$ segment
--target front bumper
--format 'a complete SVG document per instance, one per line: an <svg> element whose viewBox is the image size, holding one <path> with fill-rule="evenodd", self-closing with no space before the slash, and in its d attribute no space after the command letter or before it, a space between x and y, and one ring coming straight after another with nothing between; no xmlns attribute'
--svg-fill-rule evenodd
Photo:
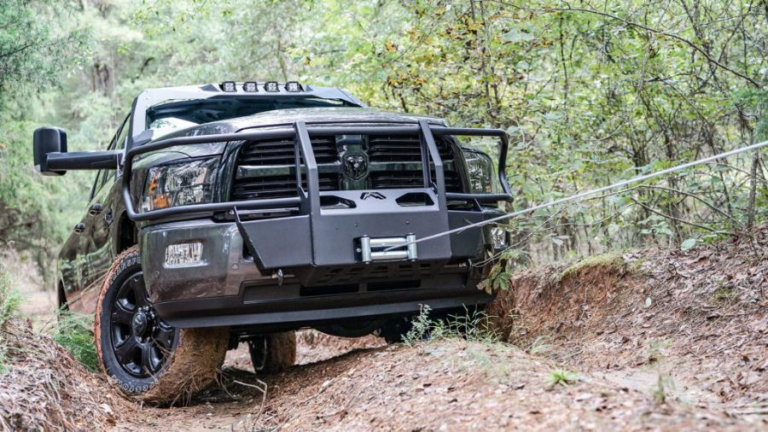
<svg viewBox="0 0 768 432"><path fill-rule="evenodd" d="M161 317L176 327L246 326L294 328L336 320L418 313L420 304L429 304L435 311L490 301L476 286L483 272L471 264L484 256L490 237L485 228L471 228L449 236L441 236L418 244L417 250L397 251L382 246L374 253L365 245L400 244L394 240L414 237L418 240L500 215L486 205L512 199L504 174L508 138L503 130L447 128L421 120L416 124L372 125L351 123L340 125L295 123L262 130L210 136L176 137L132 148L126 154L123 178L123 195L128 217L134 221L160 223L143 228L139 237L147 290ZM174 207L139 213L135 212L131 185L133 157L181 145L267 139L294 139L296 197L264 198ZM319 172L310 137L349 135L409 135L418 133L422 167L433 166L422 171L421 187L367 190L321 190ZM492 136L500 139L498 178L505 192L500 194L447 192L443 164L434 136ZM164 265L167 246L187 242L201 242L203 257L196 266L175 268ZM178 217L196 218L211 217L187 222L167 222Z"/></svg>
<svg viewBox="0 0 768 432"><path fill-rule="evenodd" d="M489 302L491 297L475 288L482 275L482 268L472 266L473 259L483 257L486 236L479 228L456 235L441 254L428 253L429 248L423 248L418 260L379 261L365 264L355 254L354 229L346 241L335 242L332 256L339 257L333 262L321 265L307 264L260 270L248 250L236 223L202 219L154 225L143 229L140 238L143 271L149 296L161 317L175 327L243 326L274 330L316 325L335 320L369 318L418 313L421 304L429 304L433 310L450 309ZM281 229L269 231L269 227L259 227L276 239L262 255L312 256L312 238L291 238L291 233L302 231L292 223L303 224L294 218L269 219L281 224ZM198 241L204 246L200 264L188 267L169 267L165 265L165 252L168 245ZM467 217L492 217L479 212L451 212L448 219L456 226L466 223ZM409 226L418 218L411 214ZM383 232L368 226L369 232ZM256 241L256 249L265 245Z"/></svg>

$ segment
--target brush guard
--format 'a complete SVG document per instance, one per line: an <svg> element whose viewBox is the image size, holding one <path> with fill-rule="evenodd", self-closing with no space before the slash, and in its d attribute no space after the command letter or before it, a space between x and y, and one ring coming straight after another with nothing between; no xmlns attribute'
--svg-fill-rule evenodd
<svg viewBox="0 0 768 432"><path fill-rule="evenodd" d="M335 122L331 124L298 122L263 131L249 131L219 135L172 138L136 147L127 151L124 163L122 193L127 215L133 222L161 221L186 215L198 217L223 212L233 215L246 247L260 271L303 266L327 266L402 260L449 260L458 256L474 257L477 251L477 239L464 240L464 245L452 245L450 236L420 243L384 250L419 238L446 231L451 227L447 201L469 201L477 204L511 200L510 188L504 175L508 138L504 130L452 128L430 124L424 119L417 124L401 123L385 126L375 126ZM131 194L133 160L136 156L181 145L283 138L293 138L296 143L294 154L296 173L297 197L187 205L137 213ZM416 133L421 137L423 176L423 187L408 189L379 189L374 191L384 199L366 200L361 191L320 192L318 168L309 136L360 135L403 135ZM504 193L456 193L446 192L443 164L435 142L435 136L490 136L500 138L498 177ZM283 209L288 207L299 208L298 215L257 220L242 220L242 213L247 211ZM414 192L428 194L433 204L411 208L399 206L396 202L397 197ZM321 208L321 198L330 195L356 202L356 208L345 210L327 210ZM472 221L478 216L463 215L463 220ZM430 172L430 161L434 167L435 179ZM302 176L306 176L306 190L303 186Z"/></svg>

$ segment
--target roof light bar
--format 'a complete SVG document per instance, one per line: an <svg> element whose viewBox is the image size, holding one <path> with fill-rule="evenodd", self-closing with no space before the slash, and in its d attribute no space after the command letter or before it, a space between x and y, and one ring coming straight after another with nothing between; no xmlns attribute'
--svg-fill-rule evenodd
<svg viewBox="0 0 768 432"><path fill-rule="evenodd" d="M248 82L244 82L243 86L243 90L246 92L258 92L257 82L250 81Z"/></svg>
<svg viewBox="0 0 768 432"><path fill-rule="evenodd" d="M279 92L279 86L278 82L274 81L269 81L264 84L264 90L267 92Z"/></svg>
<svg viewBox="0 0 768 432"><path fill-rule="evenodd" d="M287 81L285 85L285 90L289 92L299 92L303 91L303 89L300 83L295 81Z"/></svg>
<svg viewBox="0 0 768 432"><path fill-rule="evenodd" d="M235 92L237 91L236 87L236 83L233 81L223 81L220 86L223 92Z"/></svg>

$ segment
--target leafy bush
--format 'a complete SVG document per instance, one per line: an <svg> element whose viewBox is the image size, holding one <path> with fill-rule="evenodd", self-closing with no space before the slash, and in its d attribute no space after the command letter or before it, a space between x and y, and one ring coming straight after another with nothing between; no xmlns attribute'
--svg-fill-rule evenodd
<svg viewBox="0 0 768 432"><path fill-rule="evenodd" d="M96 371L98 368L98 358L94 342L94 336L92 331L93 325L93 317L89 315L85 314L74 313L66 311L61 311L58 318L58 324L53 339L62 346L90 371Z"/></svg>
<svg viewBox="0 0 768 432"><path fill-rule="evenodd" d="M429 335L430 330L432 326L432 322L429 316L431 309L428 305L422 305L421 311L418 317L412 321L412 327L403 337L403 343L408 346L412 346L417 342L422 340Z"/></svg>

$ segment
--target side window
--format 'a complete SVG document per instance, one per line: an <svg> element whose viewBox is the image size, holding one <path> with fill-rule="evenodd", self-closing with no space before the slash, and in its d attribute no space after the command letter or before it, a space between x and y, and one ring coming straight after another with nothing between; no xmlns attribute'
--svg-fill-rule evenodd
<svg viewBox="0 0 768 432"><path fill-rule="evenodd" d="M118 134L118 137L116 141L116 149L120 150L125 148L127 142L129 130L130 130L131 116L129 115L124 121Z"/></svg>
<svg viewBox="0 0 768 432"><path fill-rule="evenodd" d="M96 193L96 192L101 186L103 178L102 177L103 170L101 170L97 172L92 189L90 195L89 200L92 200Z"/></svg>
<svg viewBox="0 0 768 432"><path fill-rule="evenodd" d="M127 139L131 116L129 115L124 121L113 138L107 150L113 150L125 148L126 141ZM103 170L104 173L101 179L101 183L98 187L99 189L110 181L114 179L115 170Z"/></svg>

